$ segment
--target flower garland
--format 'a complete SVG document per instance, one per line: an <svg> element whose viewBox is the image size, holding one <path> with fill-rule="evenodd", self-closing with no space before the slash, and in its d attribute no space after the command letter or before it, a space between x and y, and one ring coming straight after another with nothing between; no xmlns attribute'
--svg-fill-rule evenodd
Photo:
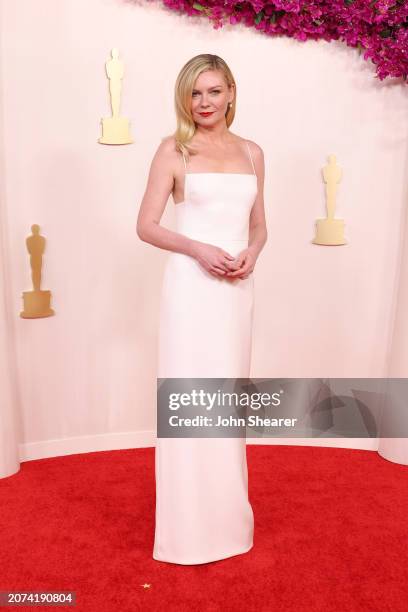
<svg viewBox="0 0 408 612"><path fill-rule="evenodd" d="M167 7L173 10L185 12L190 15L205 14L212 23L215 29L221 28L225 23L233 24L242 23L248 27L253 27L269 36L284 35L303 42L309 39L342 40L349 46L358 48L365 60L371 60L376 66L376 75L381 81L387 77L401 77L407 83L408 69L408 0L273 0L251 0L240 2L232 0L162 0Z"/></svg>

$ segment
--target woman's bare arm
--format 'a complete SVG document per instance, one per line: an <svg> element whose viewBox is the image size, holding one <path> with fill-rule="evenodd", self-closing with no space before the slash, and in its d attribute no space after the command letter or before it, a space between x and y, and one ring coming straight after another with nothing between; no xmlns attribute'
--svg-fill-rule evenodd
<svg viewBox="0 0 408 612"><path fill-rule="evenodd" d="M226 273L226 277L230 279L234 279L238 278L245 279L253 270L258 257L267 240L267 231L264 204L264 180L265 170L263 149L251 141L251 150L253 154L254 165L256 170L258 191L255 202L252 207L249 223L249 234L248 247L241 252L237 259L237 269Z"/></svg>
<svg viewBox="0 0 408 612"><path fill-rule="evenodd" d="M174 141L167 139L161 142L152 160L147 184L138 215L136 229L139 238L159 248L194 256L195 241L181 234L160 226L160 221L169 197L173 189L174 178L173 174L174 160Z"/></svg>
<svg viewBox="0 0 408 612"><path fill-rule="evenodd" d="M160 144L153 158L149 174L148 181L137 219L136 231L140 239L159 248L184 254L195 258L204 269L215 276L223 276L232 267L227 263L235 259L232 255L220 247L189 238L184 235L161 226L160 221L169 197L172 191L174 179L173 170L175 161L174 140L170 138Z"/></svg>
<svg viewBox="0 0 408 612"><path fill-rule="evenodd" d="M249 240L248 247L254 254L256 258L257 258L267 240L267 231L264 204L264 179L265 171L264 156L262 148L257 145L254 147L255 143L250 143L253 151L255 147L254 162L258 181L258 193L251 211L249 226Z"/></svg>

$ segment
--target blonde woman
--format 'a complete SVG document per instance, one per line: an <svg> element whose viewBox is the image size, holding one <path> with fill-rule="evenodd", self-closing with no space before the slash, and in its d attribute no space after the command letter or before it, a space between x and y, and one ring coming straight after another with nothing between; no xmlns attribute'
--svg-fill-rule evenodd
<svg viewBox="0 0 408 612"><path fill-rule="evenodd" d="M137 223L138 237L156 247L170 251L163 279L159 325L158 378L248 378L250 373L254 281L252 274L258 257L267 239L263 195L264 173L264 156L260 146L231 132L229 128L235 115L236 83L226 62L216 55L202 54L189 60L180 71L175 86L176 133L162 141L154 155ZM155 454L156 496L156 519L153 559L180 564L201 564L245 553L253 546L254 518L248 495L248 480L245 438L157 438ZM170 193L175 206L177 232L161 227L160 221Z"/></svg>

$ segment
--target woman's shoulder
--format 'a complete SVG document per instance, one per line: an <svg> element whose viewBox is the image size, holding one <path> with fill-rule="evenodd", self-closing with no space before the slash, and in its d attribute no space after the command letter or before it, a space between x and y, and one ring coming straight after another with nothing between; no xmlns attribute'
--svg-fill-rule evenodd
<svg viewBox="0 0 408 612"><path fill-rule="evenodd" d="M236 134L234 134L234 135L241 144L245 145L246 142L249 145L251 152L255 154L256 155L263 155L263 151L260 145L253 140L246 138L240 136Z"/></svg>
<svg viewBox="0 0 408 612"><path fill-rule="evenodd" d="M156 150L155 157L161 160L162 163L171 167L177 167L177 161L180 155L180 152L176 146L176 141L174 135L173 135L163 137L158 145Z"/></svg>
<svg viewBox="0 0 408 612"><path fill-rule="evenodd" d="M249 139L245 139L251 149L251 152L255 152L255 153L260 155L263 154L263 150L259 144L253 140Z"/></svg>
<svg viewBox="0 0 408 612"><path fill-rule="evenodd" d="M158 150L161 154L169 158L173 158L174 160L178 156L180 152L177 146L176 140L174 134L163 137L159 145ZM244 146L246 142L250 148L250 150L254 157L263 157L263 150L259 144L253 140L242 137L236 134L233 134L235 140Z"/></svg>
<svg viewBox="0 0 408 612"><path fill-rule="evenodd" d="M160 143L159 145L159 149L166 153L170 154L174 153L173 154L177 152L176 144L176 140L174 135L170 135L162 138Z"/></svg>

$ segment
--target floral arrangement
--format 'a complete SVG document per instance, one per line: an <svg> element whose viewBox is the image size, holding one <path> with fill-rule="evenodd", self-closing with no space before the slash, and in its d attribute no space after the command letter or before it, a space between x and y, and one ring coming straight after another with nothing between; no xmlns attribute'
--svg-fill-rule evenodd
<svg viewBox="0 0 408 612"><path fill-rule="evenodd" d="M349 46L357 47L365 60L371 60L376 66L376 77L382 80L388 77L401 77L407 83L408 67L408 0L273 0L250 0L239 2L232 0L162 0L169 9L185 12L190 15L205 14L212 23L214 28L220 28L226 23L233 24L242 23L248 27L252 27L267 35L285 35L303 42L309 39L342 40Z"/></svg>

